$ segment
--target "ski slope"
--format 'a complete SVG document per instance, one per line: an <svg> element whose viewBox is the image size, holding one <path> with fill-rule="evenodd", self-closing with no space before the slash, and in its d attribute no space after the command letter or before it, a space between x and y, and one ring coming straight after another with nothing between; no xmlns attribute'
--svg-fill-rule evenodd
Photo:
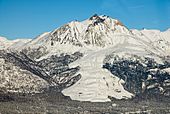
<svg viewBox="0 0 170 114"><path fill-rule="evenodd" d="M81 78L81 79L72 86L63 90L62 93L66 96L71 96L69 97L73 100L83 101L100 102L106 102L110 101L109 96L117 99L121 99L132 98L133 94L125 90L122 84L124 83L124 81L119 79L119 78L110 73L111 72L106 69L104 69L102 68L103 64L103 61L106 55L114 51L116 52L116 51L120 52L119 48L120 44L118 47L114 46L113 48L107 49L102 50L94 52L95 51L89 52L88 53L88 54L79 60L70 65L72 66L70 67L80 66L80 71L77 73L80 73L82 77Z"/></svg>

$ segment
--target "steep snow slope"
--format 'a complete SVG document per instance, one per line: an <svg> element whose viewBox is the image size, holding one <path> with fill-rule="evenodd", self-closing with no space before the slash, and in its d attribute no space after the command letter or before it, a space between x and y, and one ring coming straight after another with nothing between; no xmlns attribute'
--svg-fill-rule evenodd
<svg viewBox="0 0 170 114"><path fill-rule="evenodd" d="M104 59L106 55L120 48L116 47L113 47L113 48L103 50L95 52L90 52L85 56L81 59L73 63L71 66L77 66L77 64L81 68L79 72L82 76L82 78L72 86L68 88L63 90L62 93L67 96L69 96L74 100L84 101L99 102L105 102L110 101L109 96L118 99L126 98L130 98L134 95L128 92L129 91L124 90L123 85L122 85L124 81L113 75L107 70L102 68L103 62Z"/></svg>
<svg viewBox="0 0 170 114"><path fill-rule="evenodd" d="M169 30L162 32L158 30L146 30L148 29L141 30L137 30L133 29L132 32L134 35L134 36L138 37L143 40L150 43L152 45L156 48L157 48L157 50L164 52L164 55L170 55L170 32Z"/></svg>
<svg viewBox="0 0 170 114"><path fill-rule="evenodd" d="M53 43L52 45L59 42L61 44L70 44L78 46L82 46L81 42L79 40L80 35L82 32L84 28L85 30L85 24L84 26L81 22L75 21L73 21L63 26L58 29L54 30L51 34L51 43Z"/></svg>
<svg viewBox="0 0 170 114"><path fill-rule="evenodd" d="M170 31L168 30L162 32L158 30L147 30L145 29L141 31L144 35L145 34L149 39L150 37L156 48L157 47L163 49L165 52L166 53L169 55L170 53Z"/></svg>

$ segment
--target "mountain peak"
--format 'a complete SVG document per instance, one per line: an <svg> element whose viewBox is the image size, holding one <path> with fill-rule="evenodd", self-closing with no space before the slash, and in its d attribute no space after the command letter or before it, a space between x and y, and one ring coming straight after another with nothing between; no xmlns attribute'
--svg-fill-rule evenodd
<svg viewBox="0 0 170 114"><path fill-rule="evenodd" d="M89 18L89 20L100 19L105 19L110 17L106 15L101 15L95 14Z"/></svg>
<svg viewBox="0 0 170 114"><path fill-rule="evenodd" d="M105 20L106 19L101 16L96 15L98 14L94 14L93 16L88 19L93 22L94 25L97 25L99 23L103 23Z"/></svg>
<svg viewBox="0 0 170 114"><path fill-rule="evenodd" d="M116 34L129 34L129 30L119 21L108 16L104 15L100 15L94 14L93 16L86 20L81 22L76 20L74 21L72 21L58 28L53 31L42 37L37 38L38 42L42 42L37 44L40 44L45 43L45 45L49 44L47 45L54 47L59 45L62 44L72 45L82 47L103 47L101 48L106 47L110 45L113 45L114 43L113 41L115 37L113 36Z"/></svg>
<svg viewBox="0 0 170 114"><path fill-rule="evenodd" d="M90 22L91 20L93 24L96 25L100 23L105 23L109 24L112 23L113 25L112 26L116 25L116 26L120 25L118 26L124 26L122 22L116 19L110 17L106 15L99 15L95 14L89 18Z"/></svg>
<svg viewBox="0 0 170 114"><path fill-rule="evenodd" d="M95 14L89 18L89 20L93 20L95 18L99 16L96 14Z"/></svg>

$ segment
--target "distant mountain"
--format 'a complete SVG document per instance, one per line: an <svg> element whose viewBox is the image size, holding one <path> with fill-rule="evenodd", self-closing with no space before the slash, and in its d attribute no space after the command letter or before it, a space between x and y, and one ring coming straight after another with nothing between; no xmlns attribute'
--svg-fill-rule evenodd
<svg viewBox="0 0 170 114"><path fill-rule="evenodd" d="M3 66L4 62L0 64L1 72L0 70L0 75L8 78L3 80L16 80L20 77L15 76L16 68L18 73L23 74L30 83L36 86L32 86L32 92L29 86L23 86L25 92L29 91L29 93L35 92L41 92L52 88L61 92L66 96L68 96L73 100L97 102L106 102L111 100L111 98L122 99L129 99L134 97L155 96L170 96L170 41L170 32L169 30L162 32L158 30L143 30L129 29L121 22L108 16L102 15L98 16L96 14L86 20L81 22L77 21L73 21L62 26L50 32L46 32L31 40L18 40L10 41L4 38L1 38L0 43L0 60L5 61L5 65L11 64L10 72L8 71L8 67ZM0 88L5 88L5 91L16 92L22 92L20 86L16 86L16 83L12 82L10 87L4 84L6 83L1 84ZM35 76L39 83L38 85L31 80L35 78ZM23 77L18 83L27 83ZM32 77L27 79L27 75ZM19 71L20 69L24 71ZM29 72L28 74L24 72Z"/></svg>
<svg viewBox="0 0 170 114"><path fill-rule="evenodd" d="M0 49L3 49L8 47L13 43L11 42L4 37L0 37Z"/></svg>
<svg viewBox="0 0 170 114"><path fill-rule="evenodd" d="M32 40L30 39L22 39L10 40L6 39L8 38L2 37L0 35L0 49L8 49L6 48L15 49L20 49L18 48L24 46L24 44Z"/></svg>

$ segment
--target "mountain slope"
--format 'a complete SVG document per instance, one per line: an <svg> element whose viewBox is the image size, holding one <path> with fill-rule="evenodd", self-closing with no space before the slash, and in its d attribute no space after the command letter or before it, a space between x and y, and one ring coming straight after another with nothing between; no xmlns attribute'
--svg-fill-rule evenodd
<svg viewBox="0 0 170 114"><path fill-rule="evenodd" d="M9 47L11 44L12 46L12 42L11 42L4 37L0 37L0 49L5 49Z"/></svg>
<svg viewBox="0 0 170 114"><path fill-rule="evenodd" d="M108 16L103 15L99 16L97 15L93 15L93 16L86 20L81 22L77 21L73 21L62 26L58 28L51 32L44 33L31 41L24 46L24 49L30 50L39 48L44 51L46 52L46 57L58 53L73 53L77 51L86 52L84 51L91 50L98 50L109 47L126 42L135 45L145 46L147 48L144 50L161 55L165 53L169 53L169 42L168 38L169 32L155 32L153 33L158 35L153 35L151 30L146 31L146 30L141 31L137 30L130 30L126 27L119 21ZM165 36L165 38L158 37L156 39L155 36L161 36ZM151 49L149 48L152 47Z"/></svg>
<svg viewBox="0 0 170 114"><path fill-rule="evenodd" d="M31 72L27 70L24 70L17 66L16 66L12 63L11 63L0 57L0 83L1 81L0 88L1 92L7 93L8 92L28 93L39 93L43 91L43 89L47 88L49 86L47 82Z"/></svg>
<svg viewBox="0 0 170 114"><path fill-rule="evenodd" d="M77 66L77 64L81 68L79 72L82 76L82 77L77 83L72 86L68 88L63 90L62 93L67 96L69 96L74 100L84 101L99 102L103 102L110 101L109 97L113 97L117 99L121 99L132 98L133 94L130 93L124 89L122 83L123 85L124 81L113 75L107 70L102 68L104 57L105 59L106 55L114 51L118 51L120 49L119 48L115 46L115 47L108 49L108 48L104 50L89 53L85 56L72 64L70 65L73 66Z"/></svg>
<svg viewBox="0 0 170 114"><path fill-rule="evenodd" d="M28 42L32 40L30 39L23 39L9 40L8 39L4 37L0 37L0 49L16 49L17 50L22 47Z"/></svg>
<svg viewBox="0 0 170 114"><path fill-rule="evenodd" d="M170 36L169 31L161 32L157 30L130 30L119 21L108 16L102 15L101 16L93 15L93 16L83 21L73 21L62 26L50 32L46 32L38 36L34 39L30 41L22 41L25 43L13 43L9 42L4 39L1 43L6 53L2 52L0 58L4 59L18 68L28 71L34 75L38 76L39 78L47 83L47 88L53 87L72 99L81 101L102 102L111 101L111 97L118 99L126 99L142 95L146 93L150 95L170 95L169 79L170 73L166 70L170 68L169 50L170 44L169 40Z"/></svg>
<svg viewBox="0 0 170 114"><path fill-rule="evenodd" d="M91 49L93 50L100 49L115 45L120 42L121 42L122 39L115 36L113 35L120 35L124 34L126 35L130 35L131 33L121 22L115 19L113 19L107 16L101 16L95 15L90 18L86 20L81 22L75 21L73 21L60 27L53 31L49 33L45 33L39 36L35 39L33 40L24 47L29 48L33 48L42 47L47 49L45 50L49 52L47 53L59 52L59 51L67 53L79 51L87 50ZM120 37L122 36L117 36ZM34 45L33 47L31 46Z"/></svg>

